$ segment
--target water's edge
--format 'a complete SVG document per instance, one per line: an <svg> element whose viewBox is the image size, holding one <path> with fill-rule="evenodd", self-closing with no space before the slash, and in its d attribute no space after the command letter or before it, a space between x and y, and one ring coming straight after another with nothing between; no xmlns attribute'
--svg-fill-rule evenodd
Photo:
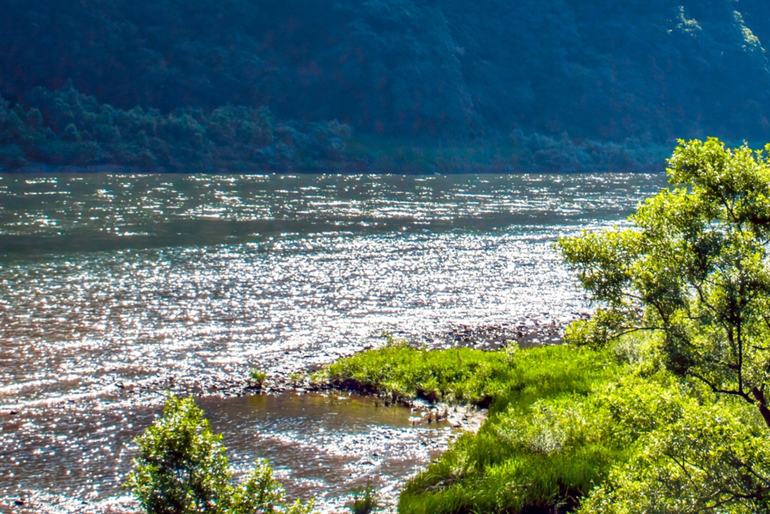
<svg viewBox="0 0 770 514"><path fill-rule="evenodd" d="M382 330L431 348L473 344L491 350L512 339L532 345L556 342L567 322L586 313L588 305L552 245L558 237L620 224L638 202L664 185L658 175L384 176L295 175L273 176L47 174L36 176L0 175L0 494L9 506L31 490L54 511L119 512L122 492L117 485L130 467L130 440L154 420L168 392L196 395L209 405L224 427L249 418L250 428L233 428L233 451L239 455L281 457L281 452L253 444L255 432L274 440L290 433L282 451L292 457L281 472L290 491L341 491L351 483L331 487L320 478L294 479L321 450L322 441L300 415L266 427L237 402L251 391L247 373L255 366L267 372L266 390L282 398L293 397L293 373L316 369L335 360L383 344ZM404 467L368 460L391 490L404 480ZM430 459L416 440L405 452L424 456L409 465L417 469ZM366 436L351 442L338 430L339 440L367 446ZM388 434L387 429L371 426L368 432Z"/></svg>

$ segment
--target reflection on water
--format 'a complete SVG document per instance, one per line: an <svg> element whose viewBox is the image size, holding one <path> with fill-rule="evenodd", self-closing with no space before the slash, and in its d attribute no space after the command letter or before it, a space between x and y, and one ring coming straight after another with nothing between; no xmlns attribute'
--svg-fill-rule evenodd
<svg viewBox="0 0 770 514"><path fill-rule="evenodd" d="M198 401L210 421L213 432L223 434L231 465L244 472L252 468L256 460L268 458L277 478L285 483L289 496L308 498L316 495L326 505L340 504L351 491L365 485L370 478L378 485L393 488L429 461L446 443L452 431L445 423L421 427L409 426L410 409L399 407L383 407L371 399L337 393L329 395L318 394L267 396L250 396L225 399L210 397ZM121 486L135 451L131 441L160 414L161 406L81 411L74 409L63 410L54 419L42 413L24 418L7 420L0 441L8 458L4 465L7 472L0 475L0 489L10 494L19 489L46 489L73 497L93 500L123 493Z"/></svg>
<svg viewBox="0 0 770 514"><path fill-rule="evenodd" d="M535 225L555 226L591 223L597 219L616 219L627 212L641 196L657 191L665 183L662 175L599 174L595 175L435 176L339 175L194 176L186 175L48 175L37 177L25 175L0 175L0 253L17 254L126 249L171 246L202 246L225 243L257 242L290 236L301 239L320 234L353 234L358 236L394 232L427 232L466 230L478 233Z"/></svg>
<svg viewBox="0 0 770 514"><path fill-rule="evenodd" d="M51 469L54 486L39 485L55 493L104 485L80 483L71 473L82 473L84 478L125 471L117 444L147 424L156 410L122 405L119 393L135 384L177 384L188 379L217 385L244 375L251 366L288 370L329 362L366 346L380 344L379 334L384 330L428 340L460 324L481 325L507 322L567 320L587 306L552 246L558 235L619 224L641 199L664 187L664 176L619 175L402 177L398 176L228 176L0 175L0 436L5 441L37 441L0 460L1 488L14 489L19 460L72 453L75 465ZM105 449L82 452L67 442L84 426ZM239 423L235 403L224 406L218 423ZM260 452L246 448L238 451L253 456Z"/></svg>
<svg viewBox="0 0 770 514"><path fill-rule="evenodd" d="M452 432L447 423L414 427L409 424L410 410L403 407L385 407L370 399L336 393L324 396L316 394L248 397L225 400L208 398L200 402L212 420L212 427L226 435L226 446L239 454L234 460L243 467L251 466L255 457L267 458L278 474L292 479L287 484L289 493L306 497L317 495L324 500L342 497L372 480L374 484L392 487L427 463L446 443Z"/></svg>

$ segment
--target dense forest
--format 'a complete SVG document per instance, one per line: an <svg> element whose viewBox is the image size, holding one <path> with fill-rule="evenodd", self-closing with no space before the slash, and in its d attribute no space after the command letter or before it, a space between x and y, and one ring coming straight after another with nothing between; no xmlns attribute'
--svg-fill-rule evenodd
<svg viewBox="0 0 770 514"><path fill-rule="evenodd" d="M289 0L279 3L262 0L52 1L24 2L3 0L0 24L0 93L6 102L0 135L6 165L28 162L68 163L67 156L41 157L8 126L19 123L6 112L16 108L18 118L36 108L60 144L69 125L102 148L101 158L69 159L69 163L138 163L121 157L113 144L81 126L49 119L42 97L77 93L117 112L129 113L138 106L158 118L192 116L202 127L207 150L195 158L199 169L238 168L244 163L276 169L287 164L303 170L328 164L326 156L298 150L285 158L252 158L256 148L279 154L285 150L267 144L222 142L220 136L208 136L204 121L232 105L234 124L244 123L268 109L282 125L314 137L313 123L335 123L350 130L343 149L335 139L331 160L354 169L393 167L444 171L468 165L498 169L644 169L658 164L676 138L715 136L731 141L765 141L770 130L770 65L763 45L770 37L770 5L758 0L670 1L562 0L476 3L465 0L391 0L349 1ZM172 160L146 144L138 150L147 163L174 167ZM404 155L404 148L421 147L419 155ZM227 159L205 157L211 152L227 154Z"/></svg>

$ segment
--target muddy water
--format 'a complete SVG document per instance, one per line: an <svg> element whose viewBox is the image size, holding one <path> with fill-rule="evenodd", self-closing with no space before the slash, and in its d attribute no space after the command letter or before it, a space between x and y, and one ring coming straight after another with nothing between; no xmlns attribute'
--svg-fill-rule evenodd
<svg viewBox="0 0 770 514"><path fill-rule="evenodd" d="M300 395L256 396L219 401L210 398L202 401L202 406L211 417L215 428L227 435L228 444L239 452L235 461L245 468L252 466L254 458L267 458L280 476L287 478L288 493L305 497L316 496L325 504L343 498L352 490L364 487L368 481L387 487L425 466L445 445L453 431L447 422L413 427L410 423L411 410L401 407L384 407L371 399L336 393L325 395L309 393Z"/></svg>
<svg viewBox="0 0 770 514"><path fill-rule="evenodd" d="M445 341L457 327L533 327L570 320L588 307L551 245L558 236L620 223L641 199L664 187L664 177L632 175L395 177L383 176L166 176L50 175L37 177L0 175L0 488L0 496L14 496L22 488L97 501L117 495L114 485L128 470L126 442L154 418L162 390L228 395L242 392L246 371L256 365L277 376L319 365L379 343L384 329L423 342ZM207 398L203 402L240 455L277 459L286 485L296 490L334 495L348 486L326 443L298 413L283 425L255 421L258 412L292 411L288 400ZM370 460L388 488L406 468ZM368 430L410 431L378 410ZM312 407L314 418L322 419L326 407ZM303 475L314 466L329 476ZM348 445L348 456L365 452ZM248 425L261 437L248 437Z"/></svg>

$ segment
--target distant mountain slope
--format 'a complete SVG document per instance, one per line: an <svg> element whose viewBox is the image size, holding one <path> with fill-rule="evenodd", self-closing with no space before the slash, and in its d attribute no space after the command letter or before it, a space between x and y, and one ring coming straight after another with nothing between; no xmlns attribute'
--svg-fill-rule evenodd
<svg viewBox="0 0 770 514"><path fill-rule="evenodd" d="M122 109L140 105L166 111L187 106L211 109L227 104L268 107L280 117L313 121L337 119L363 134L463 140L506 136L515 130L617 141L632 137L665 143L673 138L713 135L728 139L770 140L770 65L763 44L770 36L770 8L764 0L487 0L481 3L468 0L199 0L194 2L177 0L0 0L0 92L6 99L24 104L25 95L37 85L56 91L70 79L78 90Z"/></svg>

